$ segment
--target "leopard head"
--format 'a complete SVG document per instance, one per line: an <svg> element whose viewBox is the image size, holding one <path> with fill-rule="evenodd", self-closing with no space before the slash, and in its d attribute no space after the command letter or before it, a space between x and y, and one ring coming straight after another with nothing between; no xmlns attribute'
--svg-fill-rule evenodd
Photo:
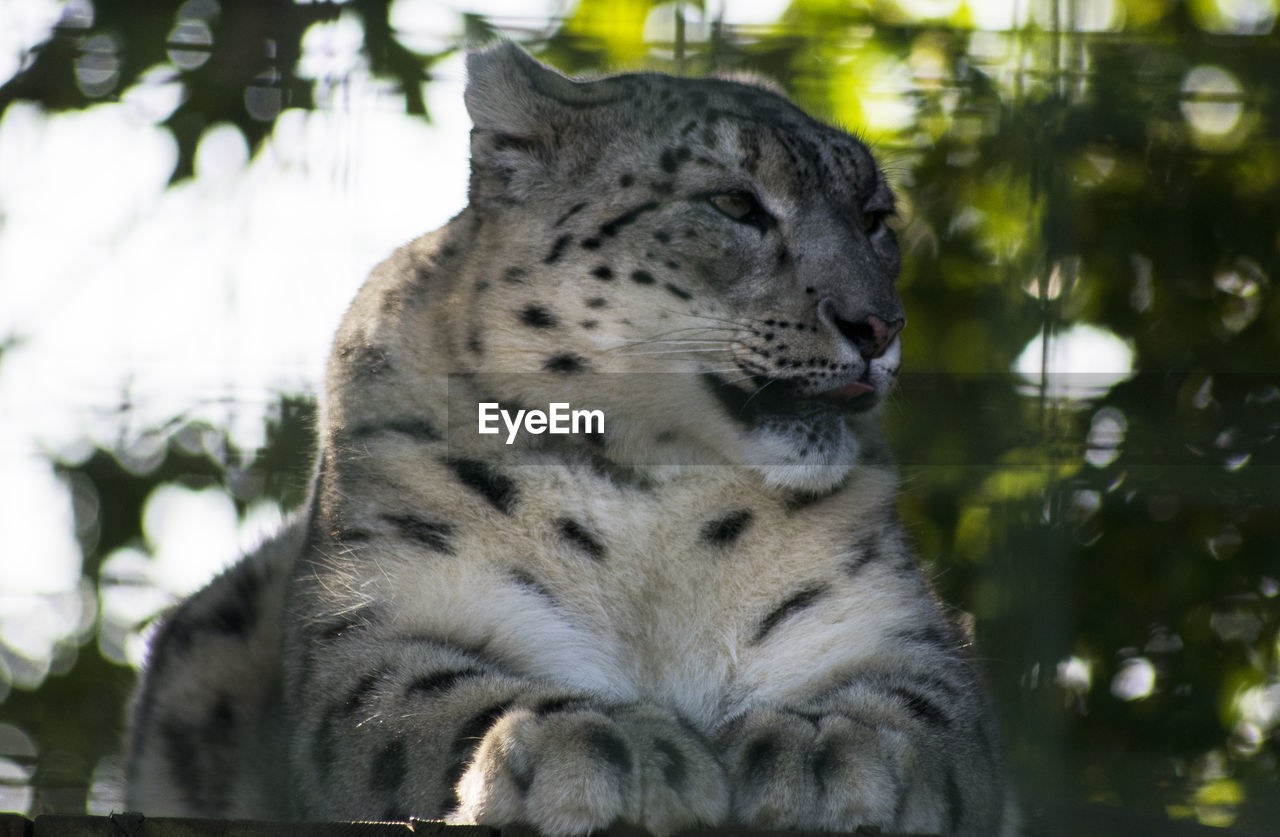
<svg viewBox="0 0 1280 837"><path fill-rule="evenodd" d="M876 431L875 412L898 376L904 312L894 285L900 262L895 236L885 221L894 213L894 195L867 147L851 135L812 119L771 89L744 81L630 74L589 81L571 80L506 44L469 56L467 102L473 121L471 207L484 215L483 250L473 268L484 280L484 302L473 301L468 327L482 335L461 351L468 370L483 375L507 372L550 375L608 410L611 455L664 462L745 464L759 472L770 486L820 492L842 483ZM533 383L521 398L537 397Z"/></svg>

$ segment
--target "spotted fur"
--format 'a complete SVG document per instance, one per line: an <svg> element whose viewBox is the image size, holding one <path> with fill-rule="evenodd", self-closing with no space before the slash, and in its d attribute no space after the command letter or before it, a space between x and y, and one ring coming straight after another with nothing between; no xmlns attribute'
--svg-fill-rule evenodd
<svg viewBox="0 0 1280 837"><path fill-rule="evenodd" d="M901 319L890 188L863 143L809 118L772 90L744 82L633 74L577 83L505 45L470 55L466 101L474 122L470 205L445 227L403 247L373 272L338 330L329 367L313 496L307 512L283 534L179 608L160 628L136 703L128 768L128 805L154 815L306 819L441 818L460 823L528 823L551 835L584 834L624 820L663 835L695 824L990 835L1011 829L993 723L973 662L915 565L893 511L895 478L884 454L877 406L897 376ZM560 401L605 412L605 433L579 437L525 434L513 443L476 432L477 404L493 400L512 412Z"/></svg>

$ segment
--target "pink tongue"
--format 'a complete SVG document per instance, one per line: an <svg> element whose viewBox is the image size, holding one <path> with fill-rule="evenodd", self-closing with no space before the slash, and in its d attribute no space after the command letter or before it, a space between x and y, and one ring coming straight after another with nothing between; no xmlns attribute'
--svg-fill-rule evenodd
<svg viewBox="0 0 1280 837"><path fill-rule="evenodd" d="M841 400L848 400L873 391L874 387L866 383L856 381L847 385L822 392L821 396L825 398L831 398Z"/></svg>

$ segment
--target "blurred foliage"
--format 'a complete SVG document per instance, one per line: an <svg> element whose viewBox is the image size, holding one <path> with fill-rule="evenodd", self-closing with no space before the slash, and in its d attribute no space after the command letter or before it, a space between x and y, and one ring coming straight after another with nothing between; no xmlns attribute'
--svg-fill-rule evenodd
<svg viewBox="0 0 1280 837"><path fill-rule="evenodd" d="M422 91L437 60L470 42L513 36L568 73L643 67L687 73L749 70L778 80L806 109L858 129L873 142L901 190L902 289L910 319L902 393L885 410L907 478L902 510L945 598L969 612L1004 715L1008 746L1034 831L1074 833L1072 823L1092 822L1088 834L1187 828L1195 822L1263 834L1280 819L1280 442L1280 200L1280 45L1274 0L1237 4L1135 0L1032 3L997 32L980 29L991 4L795 0L775 24L735 28L716 18L718 4L586 0L541 28L459 12L458 38L436 54L420 54L402 46L383 1L295 3L290 0L160 0L141 10L128 0L68 3L62 24L0 91L0 107L28 98L54 110L87 107L158 78L179 78L184 99L166 122L182 150L173 178L187 177L202 130L217 121L235 124L255 149L283 107L314 107L317 81L297 72L308 28L350 14L361 24L367 69L403 91L406 113L427 116ZM65 676L8 697L4 716L36 736L43 750L76 752L83 767L110 752L128 677L86 648ZM141 477L121 469L105 450L77 468L103 498L101 535L84 549L90 580L110 548L139 540L142 500L157 483L227 480L237 452L193 456L174 449ZM1059 397L1059 378L1027 379L1009 372L1036 335L1065 338L1078 323L1102 327L1132 352L1132 373L1084 398ZM302 495L266 479L271 472L305 473L308 453L306 407L287 402L278 432L253 461L260 491L294 504ZM88 767L69 782L73 811L88 791ZM1111 806L1101 820L1087 818L1090 803ZM208 56L174 63L175 48Z"/></svg>

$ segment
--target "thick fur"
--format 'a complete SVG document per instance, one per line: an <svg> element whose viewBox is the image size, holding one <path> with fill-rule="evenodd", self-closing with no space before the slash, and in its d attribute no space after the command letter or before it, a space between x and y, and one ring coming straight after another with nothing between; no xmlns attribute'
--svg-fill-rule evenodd
<svg viewBox="0 0 1280 837"><path fill-rule="evenodd" d="M696 824L851 830L864 823L902 831L991 836L1009 824L995 729L974 664L914 563L893 510L895 479L879 437L877 404L894 381L900 354L897 245L883 221L894 199L872 157L858 140L809 118L773 91L741 82L630 75L575 83L505 44L470 56L466 101L474 121L470 206L444 228L404 246L373 272L339 329L329 367L313 499L306 517L174 613L158 634L135 708L127 802L147 814L305 819L442 818L461 823L529 823L551 834L582 834L624 820L663 834ZM478 434L477 403L541 409L556 401L605 412L605 433L585 436Z"/></svg>

